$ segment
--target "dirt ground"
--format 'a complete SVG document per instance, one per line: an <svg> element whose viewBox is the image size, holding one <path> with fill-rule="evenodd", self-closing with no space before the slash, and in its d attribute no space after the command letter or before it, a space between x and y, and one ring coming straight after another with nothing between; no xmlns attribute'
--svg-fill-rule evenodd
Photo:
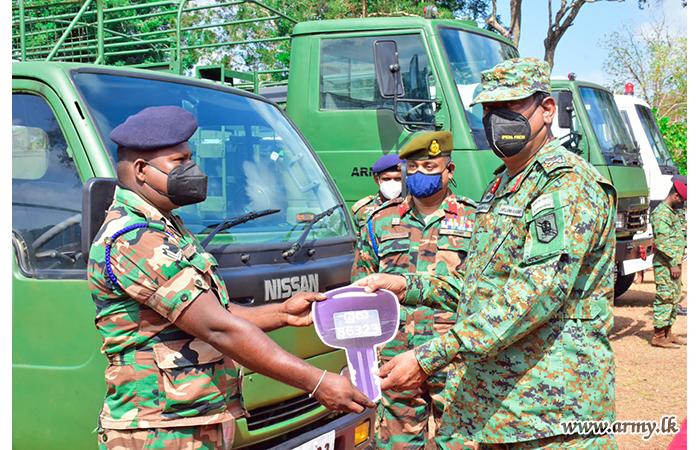
<svg viewBox="0 0 700 450"><path fill-rule="evenodd" d="M653 333L653 305L655 294L653 270L649 269L644 275L643 282L639 284L633 284L629 291L617 299L614 310L615 320L611 338L616 360L616 397L617 421L655 421L660 424L663 416L676 415L678 428L687 417L687 345L676 349L667 349L650 346ZM673 435L654 435L646 441L640 434L617 434L619 450L666 450L673 439ZM672 331L681 337L687 338L687 316L678 316ZM682 274L682 306L687 307L687 268L684 262ZM428 450L434 449L435 445L429 445ZM434 430L433 423L430 430Z"/></svg>
<svg viewBox="0 0 700 450"><path fill-rule="evenodd" d="M667 349L651 346L650 342L653 334L653 314L652 309L655 293L653 270L649 269L644 275L644 281L640 284L633 284L629 291L616 300L615 313L615 323L611 337L616 359L616 396L617 420L653 420L660 422L664 415L673 415L677 417L679 426L687 416L687 346L682 346L678 349ZM673 437L669 435L655 435L647 441L643 440L641 435L617 435L620 450L666 450ZM672 330L682 338L687 338L687 316L678 316ZM684 262L682 274L682 306L687 307L687 266Z"/></svg>

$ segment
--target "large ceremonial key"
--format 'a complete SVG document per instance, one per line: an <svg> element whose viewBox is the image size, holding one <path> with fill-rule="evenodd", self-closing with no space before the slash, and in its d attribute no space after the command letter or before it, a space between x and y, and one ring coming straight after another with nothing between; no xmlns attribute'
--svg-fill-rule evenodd
<svg viewBox="0 0 700 450"><path fill-rule="evenodd" d="M381 290L365 294L364 288L348 286L326 292L327 300L313 303L312 307L315 327L318 335L325 344L331 347L345 349L353 381L357 388L375 402L381 398L380 381L374 371L378 368L377 353L378 346L391 340L397 333L399 322L399 305L397 297L391 291Z"/></svg>

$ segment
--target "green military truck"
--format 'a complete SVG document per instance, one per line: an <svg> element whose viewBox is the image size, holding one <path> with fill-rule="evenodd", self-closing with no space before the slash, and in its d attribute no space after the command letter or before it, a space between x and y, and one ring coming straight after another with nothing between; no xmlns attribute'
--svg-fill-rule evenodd
<svg viewBox="0 0 700 450"><path fill-rule="evenodd" d="M215 256L233 302L245 306L281 301L300 291L324 291L349 284L355 236L348 212L335 185L304 137L276 104L262 97L204 80L145 70L83 63L53 62L40 49L17 45L12 70L12 448L82 449L95 447L97 418L106 390L104 373L108 361L99 352L101 341L94 325L95 308L86 281L86 245L97 226L82 208L84 187L102 185L91 180L115 178L116 145L107 137L112 129L147 106L178 105L194 114L200 126L190 141L197 163L210 176L207 202L178 209L189 229L203 240L210 238L205 249ZM251 417L237 420L234 448L289 449L304 445L347 450L374 448L374 410L359 415L331 412L303 392L246 370L243 383L244 402ZM340 373L347 367L345 353L323 345L312 327L279 330L270 334L282 347L322 369ZM26 42L30 24L18 16L12 20L20 41ZM22 2L13 13L29 7Z"/></svg>
<svg viewBox="0 0 700 450"><path fill-rule="evenodd" d="M333 177L348 205L377 190L369 167L383 154L396 152L417 132L425 130L451 130L454 136L453 159L458 169L456 192L478 200L501 162L489 148L484 134L481 105L468 106L480 90L480 73L506 59L519 56L511 42L466 20L441 20L410 17L402 18L352 19L301 23L294 27L287 102L287 112L310 142ZM559 120L563 127L554 126L555 134L563 139L566 146L593 164L603 176L612 181L618 191L616 296L628 290L639 267L635 262L650 257L652 250L652 239L636 240L635 236L645 230L649 212L648 190L640 157L624 127L611 93L601 86L578 81L554 79L552 83L553 95L569 101L559 103Z"/></svg>

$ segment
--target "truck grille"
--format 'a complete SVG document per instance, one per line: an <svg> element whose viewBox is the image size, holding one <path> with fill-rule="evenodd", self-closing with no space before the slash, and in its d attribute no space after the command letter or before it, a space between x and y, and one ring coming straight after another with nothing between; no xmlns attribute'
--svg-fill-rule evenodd
<svg viewBox="0 0 700 450"><path fill-rule="evenodd" d="M247 419L248 429L252 431L275 425L307 413L319 407L319 402L313 397L309 398L307 394L267 407L258 408L249 412L251 416Z"/></svg>
<svg viewBox="0 0 700 450"><path fill-rule="evenodd" d="M644 209L642 210L635 210L627 212L626 227L629 231L639 231L644 230L647 228L649 217L649 209Z"/></svg>

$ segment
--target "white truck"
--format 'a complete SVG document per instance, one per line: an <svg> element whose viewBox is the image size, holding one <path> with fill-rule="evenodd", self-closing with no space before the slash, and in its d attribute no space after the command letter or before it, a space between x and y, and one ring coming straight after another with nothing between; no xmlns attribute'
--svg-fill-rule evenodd
<svg viewBox="0 0 700 450"><path fill-rule="evenodd" d="M625 95L615 94L615 100L616 104L621 113L624 122L642 158L644 170L649 188L650 213L660 202L665 199L672 185L671 177L680 173L675 165L667 148L650 107L644 100L634 96L634 86L629 82L625 87ZM628 267L632 271L639 271L651 268L653 258L648 258L636 262L635 267ZM654 238L650 220L646 232L635 236L635 239L641 239Z"/></svg>
<svg viewBox="0 0 700 450"><path fill-rule="evenodd" d="M666 197L672 185L671 177L679 173L664 142L662 135L657 125L650 107L644 100L634 96L633 86L629 82L625 89L625 95L615 95L615 101L631 136L639 148L644 165L644 169L650 191L650 205L652 210Z"/></svg>

